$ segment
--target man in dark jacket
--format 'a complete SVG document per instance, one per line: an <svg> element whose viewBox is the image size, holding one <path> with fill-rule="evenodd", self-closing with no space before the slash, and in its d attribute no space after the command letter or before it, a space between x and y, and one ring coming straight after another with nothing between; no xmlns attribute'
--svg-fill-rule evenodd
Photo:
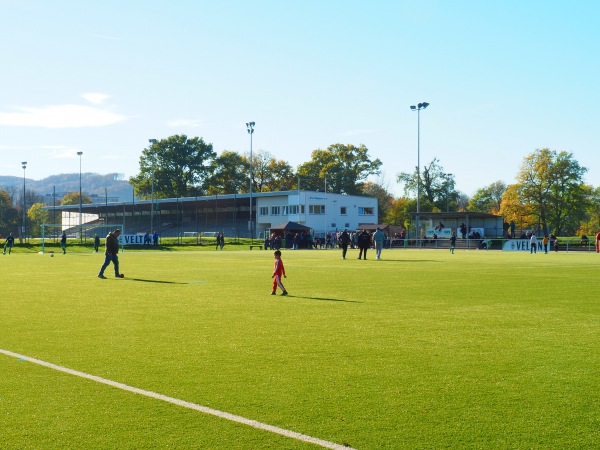
<svg viewBox="0 0 600 450"><path fill-rule="evenodd" d="M358 259L360 259L364 255L363 259L366 260L366 257L367 251L371 244L371 238L367 231L363 230L358 237L359 256Z"/></svg>
<svg viewBox="0 0 600 450"><path fill-rule="evenodd" d="M99 272L98 277L102 279L106 278L104 275L104 271L112 261L114 266L115 272L115 276L118 278L124 278L124 275L119 273L119 266L118 255L119 245L118 238L120 234L120 230L116 229L115 231L111 232L107 235L106 240L105 261Z"/></svg>
<svg viewBox="0 0 600 450"><path fill-rule="evenodd" d="M342 249L342 255L343 259L346 259L346 254L348 246L350 243L350 236L345 228L344 230L340 235L338 239L339 242Z"/></svg>

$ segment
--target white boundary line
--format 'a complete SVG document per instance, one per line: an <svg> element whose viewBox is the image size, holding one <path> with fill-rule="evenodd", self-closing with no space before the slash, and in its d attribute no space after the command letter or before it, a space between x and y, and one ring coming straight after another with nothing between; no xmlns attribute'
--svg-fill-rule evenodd
<svg viewBox="0 0 600 450"><path fill-rule="evenodd" d="M152 398L211 415L228 420L246 425L258 429L282 435L286 437L313 444L326 448L336 450L353 450L351 447L345 446L292 431L218 410L171 397L161 394L137 388L121 383L64 367L6 350L0 349L0 353L72 375L87 379L126 391Z"/></svg>

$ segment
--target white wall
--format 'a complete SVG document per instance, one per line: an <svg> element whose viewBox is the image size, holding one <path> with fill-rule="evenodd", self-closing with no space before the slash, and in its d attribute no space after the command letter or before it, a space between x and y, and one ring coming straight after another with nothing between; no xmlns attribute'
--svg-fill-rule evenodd
<svg viewBox="0 0 600 450"><path fill-rule="evenodd" d="M67 212L63 211L61 221L63 231L80 225L79 220L79 212ZM82 213L82 225L99 219L99 215L93 214Z"/></svg>
<svg viewBox="0 0 600 450"><path fill-rule="evenodd" d="M317 235L346 228L352 230L363 224L376 224L378 213L377 199L372 197L352 196L330 193L307 191L300 191L299 196L296 192L272 196L258 197L256 205L257 217L257 232L262 232L273 226L289 221L300 223L314 229ZM283 214L283 206L299 206L299 214ZM280 215L272 215L272 206L280 206ZM261 214L261 208L268 208L267 215ZM325 207L324 214L318 213L321 206ZM342 214L342 208L345 208L345 214Z"/></svg>

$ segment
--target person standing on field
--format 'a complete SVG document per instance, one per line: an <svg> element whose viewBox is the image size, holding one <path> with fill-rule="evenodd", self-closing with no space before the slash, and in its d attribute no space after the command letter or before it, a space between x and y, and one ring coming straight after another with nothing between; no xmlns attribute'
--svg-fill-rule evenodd
<svg viewBox="0 0 600 450"><path fill-rule="evenodd" d="M96 254L99 250L100 242L100 239L98 235L96 234L94 234L94 247Z"/></svg>
<svg viewBox="0 0 600 450"><path fill-rule="evenodd" d="M350 236L345 228L344 231L343 231L338 239L342 249L342 258L346 260L346 253L351 240Z"/></svg>
<svg viewBox="0 0 600 450"><path fill-rule="evenodd" d="M535 234L535 233L532 232L530 239L530 254L537 253L537 238Z"/></svg>
<svg viewBox="0 0 600 450"><path fill-rule="evenodd" d="M285 269L283 262L281 258L281 251L278 250L274 252L275 263L274 261L274 268L272 276L273 280L273 285L271 295L276 295L277 286L283 291L281 295L284 296L288 295L288 293L281 281L281 277L286 278Z"/></svg>
<svg viewBox="0 0 600 450"><path fill-rule="evenodd" d="M596 249L597 253L600 253L600 231L598 231L598 233L596 235Z"/></svg>
<svg viewBox="0 0 600 450"><path fill-rule="evenodd" d="M361 259L362 256L364 260L368 259L366 258L367 250L369 249L371 242L371 238L367 231L363 230L359 235L358 238L358 242L357 242L359 250L359 255L358 259Z"/></svg>
<svg viewBox="0 0 600 450"><path fill-rule="evenodd" d="M63 231L60 242L60 245L64 255L66 253L67 237L65 232Z"/></svg>
<svg viewBox="0 0 600 450"><path fill-rule="evenodd" d="M14 244L14 238L12 234L10 232L5 241L4 247L3 254L6 254L7 249L10 256L12 248Z"/></svg>
<svg viewBox="0 0 600 450"><path fill-rule="evenodd" d="M379 260L381 259L381 253L384 243L386 237L382 230L378 227L373 235L373 241L375 245L376 255L376 259Z"/></svg>
<svg viewBox="0 0 600 450"><path fill-rule="evenodd" d="M549 240L548 236L545 235L542 241L543 248L546 255L548 252L548 246Z"/></svg>
<svg viewBox="0 0 600 450"><path fill-rule="evenodd" d="M456 243L456 241L457 237L456 232L452 232L452 235L450 239L450 250L452 254L454 254Z"/></svg>
<svg viewBox="0 0 600 450"><path fill-rule="evenodd" d="M108 265L112 262L114 266L115 274L116 278L124 278L124 275L119 272L119 262L118 258L119 244L118 238L121 232L118 228L112 232L108 233L106 239L105 260L102 266L98 275L98 278L105 279L104 272Z"/></svg>

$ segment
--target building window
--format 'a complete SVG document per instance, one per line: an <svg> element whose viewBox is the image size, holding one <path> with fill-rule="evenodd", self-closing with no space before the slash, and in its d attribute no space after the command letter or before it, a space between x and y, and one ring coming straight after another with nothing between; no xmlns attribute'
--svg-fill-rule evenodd
<svg viewBox="0 0 600 450"><path fill-rule="evenodd" d="M288 215L289 213L289 212L287 204L286 206L282 206L282 215Z"/></svg>
<svg viewBox="0 0 600 450"><path fill-rule="evenodd" d="M340 215L347 215L347 208L345 206L341 206L343 207L340 207Z"/></svg>
<svg viewBox="0 0 600 450"><path fill-rule="evenodd" d="M344 227L345 225L345 228L349 228L350 226L350 224L349 223L345 223Z"/></svg>
<svg viewBox="0 0 600 450"><path fill-rule="evenodd" d="M373 215L374 213L374 208L372 207L359 207L358 210L358 215Z"/></svg>
<svg viewBox="0 0 600 450"><path fill-rule="evenodd" d="M272 206L271 209L271 215L273 216L280 215L280 207L278 206Z"/></svg>
<svg viewBox="0 0 600 450"><path fill-rule="evenodd" d="M268 215L268 207L260 207L259 211L259 215L264 216Z"/></svg>
<svg viewBox="0 0 600 450"><path fill-rule="evenodd" d="M289 214L298 214L298 205L290 205L287 207L289 211Z"/></svg>
<svg viewBox="0 0 600 450"><path fill-rule="evenodd" d="M325 214L325 205L309 205L309 214L320 215Z"/></svg>

